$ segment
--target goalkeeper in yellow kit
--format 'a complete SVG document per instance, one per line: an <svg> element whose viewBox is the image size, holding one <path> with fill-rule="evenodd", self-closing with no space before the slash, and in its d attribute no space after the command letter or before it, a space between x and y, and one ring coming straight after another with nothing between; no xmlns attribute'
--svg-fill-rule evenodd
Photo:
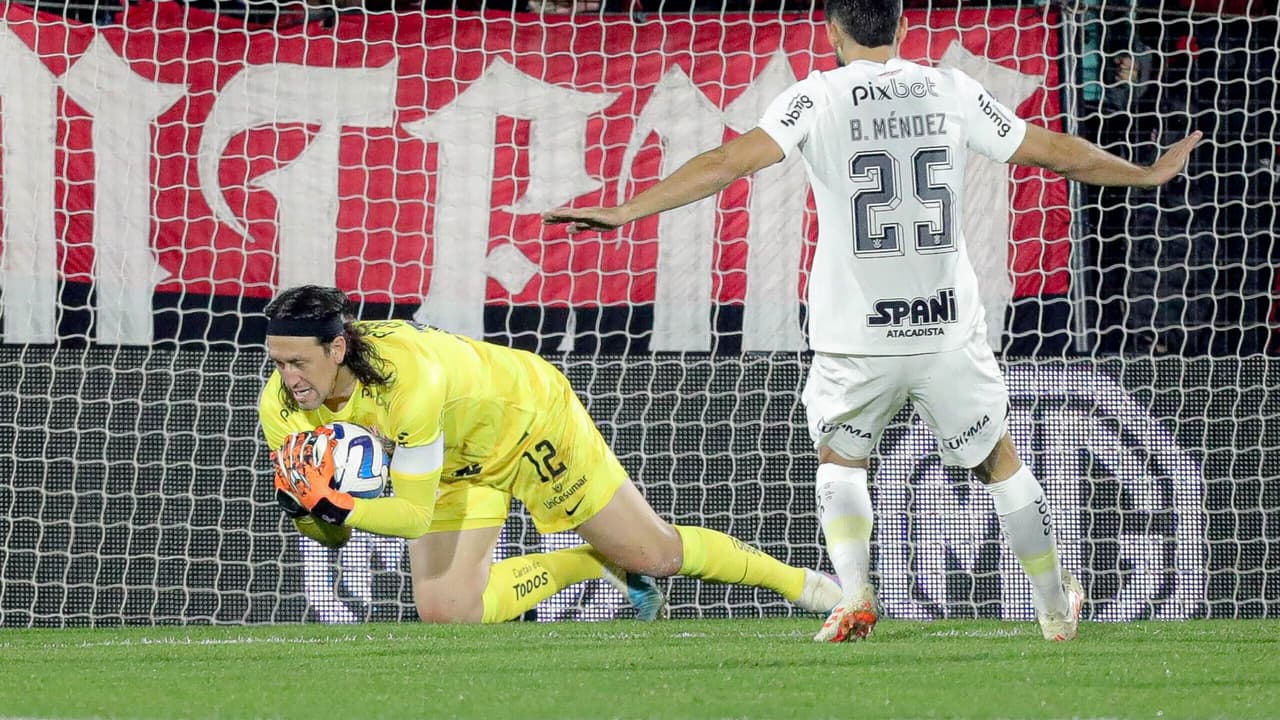
<svg viewBox="0 0 1280 720"><path fill-rule="evenodd" d="M842 598L839 586L825 575L790 566L722 533L698 527L674 526L660 518L637 490L563 375L537 355L401 321L352 322L348 298L336 288L305 286L285 290L268 305L267 348L275 369L261 395L258 415L274 461L277 498L303 534L330 545L340 545L353 529L408 539L414 598L420 618L429 622L500 622L516 618L565 587L611 574L625 577L640 617L655 618L663 600L648 578L676 575L769 588L808 611L827 612ZM337 421L358 423L395 444L389 473L395 496L361 500L331 488L333 437L322 424ZM526 505L540 533L575 530L588 545L492 562L493 550L513 496Z"/></svg>

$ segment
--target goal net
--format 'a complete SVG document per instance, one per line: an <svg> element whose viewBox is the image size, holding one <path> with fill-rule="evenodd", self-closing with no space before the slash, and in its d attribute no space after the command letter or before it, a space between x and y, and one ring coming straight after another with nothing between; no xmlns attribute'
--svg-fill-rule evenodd
<svg viewBox="0 0 1280 720"><path fill-rule="evenodd" d="M563 369L656 511L674 522L717 528L798 566L827 568L812 496L816 462L798 401L808 364L803 300L816 222L798 158L734 184L721 195L599 238L542 227L538 213L565 203L613 203L651 184L694 155L754 126L765 105L797 79L832 66L820 15L807 7L752 13L634 6L629 14L536 15L520 11L286 12L240 17L169 3L5 6L0 45L0 626L380 620L415 618L403 541L359 534L339 552L300 539L275 506L255 405L267 371L262 307L278 289L305 283L337 285L358 300L363 318L409 318L541 353ZM1280 616L1280 372L1275 363L1278 18L1171 9L1152 15L1109 3L1027 3L910 9L904 57L965 70L1029 121L1090 137L1140 162L1193 126L1207 133L1185 179L1159 192L1098 193L1041 173L972 161L965 231L1011 391L1011 430L1053 502L1066 564L1086 582L1090 619ZM964 472L942 466L929 432L905 410L885 435L874 468L874 573L888 616L1032 618L1030 589L1001 541L990 499ZM793 609L772 592L671 580L672 612L681 617L786 615ZM624 600L602 582L573 587L538 608L537 620L626 616ZM576 544L574 536L540 537L517 506L496 549L501 557Z"/></svg>

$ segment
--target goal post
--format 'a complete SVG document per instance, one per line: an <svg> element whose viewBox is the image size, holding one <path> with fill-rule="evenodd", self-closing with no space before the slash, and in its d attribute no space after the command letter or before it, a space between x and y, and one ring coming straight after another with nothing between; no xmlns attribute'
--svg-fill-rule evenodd
<svg viewBox="0 0 1280 720"><path fill-rule="evenodd" d="M539 213L565 203L613 203L653 183L692 156L754 126L767 102L813 70L833 67L818 13L785 11L569 16L445 11L340 14L330 22L258 25L165 1L69 19L10 2L0 33L0 626L396 620L415 618L403 541L359 535L340 552L300 539L275 506L255 406L266 373L263 306L280 287L333 283L352 295L365 319L406 318L541 353L564 370L619 457L662 517L721 530L796 565L827 568L812 496L816 463L799 401L808 365L804 297L816 226L802 165L793 158L704 201L599 238L542 226ZM1209 135L1181 185L1150 197L1076 189L1050 174L971 160L964 230L1011 391L1010 429L1053 500L1066 563L1086 582L1090 619L1279 616L1280 430L1274 332L1278 18L1171 11L1164 26L1105 5L1027 2L1005 6L909 8L904 57L964 70L1030 121L1112 144L1197 126ZM1002 544L991 501L964 472L942 466L928 430L904 411L885 434L873 471L874 577L890 618L1032 618L1030 588ZM676 617L785 616L794 610L774 593L672 579L671 604ZM541 605L536 620L625 617L624 600L604 582L580 585ZM539 537L517 507L499 542L501 556L574 544L573 536ZM1120 88L1116 70L1123 55L1145 88Z"/></svg>

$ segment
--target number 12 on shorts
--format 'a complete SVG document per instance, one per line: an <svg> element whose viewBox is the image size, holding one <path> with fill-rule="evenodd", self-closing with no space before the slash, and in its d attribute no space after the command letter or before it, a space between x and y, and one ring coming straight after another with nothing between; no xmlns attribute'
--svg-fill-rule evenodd
<svg viewBox="0 0 1280 720"><path fill-rule="evenodd" d="M556 459L557 449L550 441L544 439L535 444L521 456L532 465L542 483L547 483L563 474L567 469L563 462Z"/></svg>

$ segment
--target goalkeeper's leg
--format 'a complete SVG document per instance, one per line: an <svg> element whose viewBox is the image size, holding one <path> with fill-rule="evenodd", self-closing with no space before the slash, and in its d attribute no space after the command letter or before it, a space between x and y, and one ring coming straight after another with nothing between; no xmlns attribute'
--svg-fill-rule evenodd
<svg viewBox="0 0 1280 720"><path fill-rule="evenodd" d="M408 548L415 605L421 621L433 623L479 623L484 616L483 597L490 575L493 550L501 528L498 526L429 533L410 542Z"/></svg>
<svg viewBox="0 0 1280 720"><path fill-rule="evenodd" d="M576 529L580 535L610 561L631 572L656 577L680 575L716 582L755 586L774 590L788 600L809 611L828 612L840 599L840 589L833 580L816 572L788 565L743 542L717 531L698 527L673 525L659 518L631 481L625 481L602 509Z"/></svg>
<svg viewBox="0 0 1280 720"><path fill-rule="evenodd" d="M501 529L500 526L430 533L411 542L409 552L415 602L419 616L426 623L492 623L514 619L537 606L538 602L575 583L602 576L602 565L588 547L510 558L497 563L490 561Z"/></svg>
<svg viewBox="0 0 1280 720"><path fill-rule="evenodd" d="M411 542L409 551L415 601L419 616L426 623L498 623L518 618L561 590L583 581L604 578L625 590L625 595L636 607L638 619L648 620L657 619L666 601L651 579L607 570L600 554L588 545L510 558L494 563L490 562L501 527L490 527L429 534Z"/></svg>

